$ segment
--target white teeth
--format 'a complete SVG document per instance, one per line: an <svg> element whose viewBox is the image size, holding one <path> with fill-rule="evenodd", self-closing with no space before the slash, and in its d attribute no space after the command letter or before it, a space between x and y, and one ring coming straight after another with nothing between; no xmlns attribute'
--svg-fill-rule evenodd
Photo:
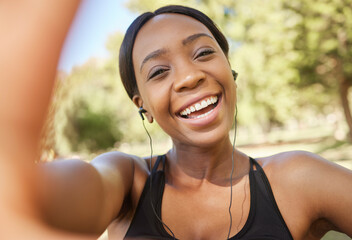
<svg viewBox="0 0 352 240"><path fill-rule="evenodd" d="M186 116L193 112L198 111L209 106L210 105L215 103L218 101L218 97L216 96L214 96L207 99L197 103L191 106L180 112L180 115L185 116ZM209 114L209 113L213 111L211 110L208 112L203 114L196 117L196 118L200 118L205 116Z"/></svg>
<svg viewBox="0 0 352 240"><path fill-rule="evenodd" d="M203 107L198 103L195 105L195 109L198 111Z"/></svg>
<svg viewBox="0 0 352 240"><path fill-rule="evenodd" d="M204 117L211 113L213 110L212 108L210 111L205 113L198 116L196 116L196 119Z"/></svg>

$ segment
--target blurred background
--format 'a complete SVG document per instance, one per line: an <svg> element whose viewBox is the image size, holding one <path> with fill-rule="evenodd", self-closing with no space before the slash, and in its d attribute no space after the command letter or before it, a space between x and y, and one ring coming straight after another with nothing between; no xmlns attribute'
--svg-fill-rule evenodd
<svg viewBox="0 0 352 240"><path fill-rule="evenodd" d="M350 103L352 99L349 89L352 83L352 10L349 0L275 0L248 0L244 1L222 0L213 1L205 0L152 1L146 0L105 0L104 3L93 0L84 0L74 22L64 48L58 69L56 87L44 134L42 145L42 161L64 158L80 157L88 161L98 154L108 151L117 150L144 156L149 155L149 143L136 108L129 99L120 81L118 71L118 52L124 33L129 25L139 13L152 10L167 4L179 4L194 7L204 12L215 21L228 39L230 46L230 61L233 68L239 73L238 84L238 116L237 147L252 157L271 155L281 151L298 150L305 150L317 153L327 159L352 169L352 120ZM146 125L153 138L154 154L164 153L171 147L171 141L155 123ZM351 239L346 236L331 232L323 239Z"/></svg>

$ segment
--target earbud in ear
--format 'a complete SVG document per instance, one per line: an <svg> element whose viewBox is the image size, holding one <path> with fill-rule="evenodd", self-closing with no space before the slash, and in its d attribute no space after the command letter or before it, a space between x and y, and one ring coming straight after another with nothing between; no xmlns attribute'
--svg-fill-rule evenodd
<svg viewBox="0 0 352 240"><path fill-rule="evenodd" d="M144 109L142 108L144 107L140 107L138 111L143 121L144 119L143 113L148 112Z"/></svg>
<svg viewBox="0 0 352 240"><path fill-rule="evenodd" d="M232 70L232 73L234 81L236 81L238 74L236 71Z"/></svg>

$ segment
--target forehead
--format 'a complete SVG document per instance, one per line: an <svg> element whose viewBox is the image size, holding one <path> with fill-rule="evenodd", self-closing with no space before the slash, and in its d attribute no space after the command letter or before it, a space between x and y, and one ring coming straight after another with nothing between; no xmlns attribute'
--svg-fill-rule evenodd
<svg viewBox="0 0 352 240"><path fill-rule="evenodd" d="M147 22L141 29L137 35L134 45L133 50L133 59L144 56L150 52L156 50L163 48L170 48L168 47L180 43L186 37L196 33L206 33L211 36L213 36L206 26L197 20L191 17L185 15L179 14L173 14L168 13L166 14L161 14L156 16Z"/></svg>

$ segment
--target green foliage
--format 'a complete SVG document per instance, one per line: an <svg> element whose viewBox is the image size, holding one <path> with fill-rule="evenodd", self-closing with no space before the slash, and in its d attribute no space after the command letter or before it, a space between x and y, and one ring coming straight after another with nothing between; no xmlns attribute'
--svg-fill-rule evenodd
<svg viewBox="0 0 352 240"><path fill-rule="evenodd" d="M88 153L100 150L105 150L114 146L114 144L122 139L123 134L119 126L121 121L116 114L116 108L113 103L119 98L115 94L115 76L105 68L105 62L99 63L98 60L93 60L80 67L76 67L68 76L61 80L55 100L59 102L55 115L56 149L60 154L67 154L73 152L86 152Z"/></svg>
<svg viewBox="0 0 352 240"><path fill-rule="evenodd" d="M63 132L66 138L70 140L71 150L75 152L80 152L85 151L94 152L108 149L114 146L114 144L122 139L122 134L118 126L118 121L111 111L101 110L97 112L93 111L84 99L80 99L76 102L74 102L74 107L66 112L68 120Z"/></svg>
<svg viewBox="0 0 352 240"><path fill-rule="evenodd" d="M191 6L190 1L186 0L168 0L158 1L138 0L129 0L126 4L127 7L132 11L140 13L148 11L153 11L158 8L166 5L170 5L174 4L181 5Z"/></svg>
<svg viewBox="0 0 352 240"><path fill-rule="evenodd" d="M137 12L151 11L161 6L171 4L180 4L196 8L204 12L214 20L227 37L231 46L230 61L232 68L239 72L238 87L238 98L239 122L242 127L268 132L274 127L295 123L299 125L305 122L317 122L319 116L331 113L339 103L338 98L339 79L343 78L352 83L352 30L352 10L349 5L348 1L340 0L327 1L299 0L295 1L283 0L274 1L264 0L235 1L229 0L210 1L206 0L167 0L161 1L131 0L127 4L130 9ZM106 45L111 54L110 58L103 62L91 60L84 65L76 68L61 82L56 99L60 103L55 117L57 151L61 153L84 150L88 152L117 146L121 143L138 143L147 139L136 108L126 94L118 75L118 51L123 35L118 33L111 36ZM167 138L157 124L146 125L155 140Z"/></svg>
<svg viewBox="0 0 352 240"><path fill-rule="evenodd" d="M336 71L340 71L337 65L343 63L342 72L348 80L352 82L351 65L352 49L348 46L351 45L352 35L349 30L352 26L352 12L350 5L347 1L337 0L335 1L302 1L298 4L287 1L284 4L285 8L288 9L289 14L298 19L289 29L296 31L297 35L293 42L298 56L293 62L293 66L300 70L300 74L301 78L297 79L299 86L305 86L316 83L322 84L328 90L332 88L336 90L337 84Z"/></svg>

